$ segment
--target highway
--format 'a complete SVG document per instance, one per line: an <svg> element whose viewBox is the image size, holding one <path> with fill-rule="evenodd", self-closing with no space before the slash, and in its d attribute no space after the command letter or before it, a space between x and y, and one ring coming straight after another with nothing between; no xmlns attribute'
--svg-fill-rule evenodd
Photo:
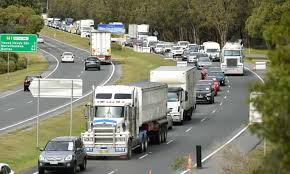
<svg viewBox="0 0 290 174"><path fill-rule="evenodd" d="M101 71L84 71L83 59L90 54L84 50L78 49L74 47L64 44L48 38L44 36L45 42L44 44L38 44L40 50L47 59L49 63L49 68L51 71L51 73L44 73L47 75L51 74L48 78L63 78L68 79L72 78L74 79L79 78L83 80L83 95L89 93L92 89L92 85L100 85L109 81L115 71L115 65L105 65L101 67ZM31 121L36 115L37 111L37 99L32 96L30 92L25 92L21 89L9 95L5 95L0 98L0 132L6 131L11 128L15 128L16 126L20 126L24 123ZM51 111L70 102L70 99L58 99L40 98L40 114L45 115ZM60 63L60 59L61 55L64 51L68 51L75 54L75 63Z"/></svg>
<svg viewBox="0 0 290 174"><path fill-rule="evenodd" d="M249 83L259 80L258 78L248 70L246 70L244 76L227 76L227 86L223 87L216 98L215 96L215 104L210 105L206 104L201 104L197 106L197 110L193 114L191 122L186 122L181 126L174 126L173 130L169 132L167 142L161 145L151 145L146 153L140 154L134 154L132 160L129 161L120 159L107 159L89 160L86 171L81 173L95 174L93 173L104 174L147 174L149 169L152 169L153 174L178 174L183 172L181 171L173 171L171 167L177 157L185 156L190 153L193 158L193 163L195 163L195 145L201 145L202 147L203 158L219 147L236 134L248 124L248 110L247 97L249 96L248 87ZM29 174L37 172L37 167L28 172Z"/></svg>

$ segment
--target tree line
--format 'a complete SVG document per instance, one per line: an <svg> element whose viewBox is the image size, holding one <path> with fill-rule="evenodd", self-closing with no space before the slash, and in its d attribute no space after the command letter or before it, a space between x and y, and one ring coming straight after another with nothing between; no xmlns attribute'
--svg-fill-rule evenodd
<svg viewBox="0 0 290 174"><path fill-rule="evenodd" d="M49 0L49 16L62 18L71 17L77 20L80 19L91 18L97 23L105 23L119 21L127 25L131 23L135 23L139 24L143 23L150 24L151 32L158 31L160 40L174 41L183 40L187 40L198 43L209 40L214 40L224 44L227 40L234 39L247 38L247 34L245 31L245 22L250 15L253 4L253 0L175 0L105 0Z"/></svg>

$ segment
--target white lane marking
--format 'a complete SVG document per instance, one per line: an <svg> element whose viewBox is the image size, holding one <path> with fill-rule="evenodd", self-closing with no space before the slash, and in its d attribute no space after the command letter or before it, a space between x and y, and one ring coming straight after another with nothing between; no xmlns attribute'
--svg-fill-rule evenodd
<svg viewBox="0 0 290 174"><path fill-rule="evenodd" d="M228 87L231 88L230 84Z"/></svg>
<svg viewBox="0 0 290 174"><path fill-rule="evenodd" d="M32 173L34 174L38 174L38 172L34 172L36 173Z"/></svg>
<svg viewBox="0 0 290 174"><path fill-rule="evenodd" d="M188 128L185 132L188 132L192 130L192 127Z"/></svg>
<svg viewBox="0 0 290 174"><path fill-rule="evenodd" d="M117 171L112 171L107 174L112 174L116 172Z"/></svg>
<svg viewBox="0 0 290 174"><path fill-rule="evenodd" d="M216 111L216 109L211 112L213 113L217 112Z"/></svg>
<svg viewBox="0 0 290 174"><path fill-rule="evenodd" d="M4 111L10 111L16 109L14 108L10 108L6 110Z"/></svg>
<svg viewBox="0 0 290 174"><path fill-rule="evenodd" d="M174 140L175 139L171 140L166 143L167 145L173 142Z"/></svg>
<svg viewBox="0 0 290 174"><path fill-rule="evenodd" d="M226 97L228 96L224 96L224 99L228 98Z"/></svg>
<svg viewBox="0 0 290 174"><path fill-rule="evenodd" d="M228 141L217 149L208 155L204 158L203 157L202 162L205 162L206 161L214 155L221 150L226 146L229 144L242 134L249 126L249 124L245 127L233 137ZM256 73L249 69L250 68L244 67L258 77L262 82L263 83L265 83L263 79ZM185 174L191 170L188 169L184 171L179 174ZM193 165L196 167L197 164Z"/></svg>
<svg viewBox="0 0 290 174"><path fill-rule="evenodd" d="M142 159L149 155L150 154L146 154L140 157L138 158L141 159Z"/></svg>
<svg viewBox="0 0 290 174"><path fill-rule="evenodd" d="M80 77L82 75L80 74L77 76Z"/></svg>
<svg viewBox="0 0 290 174"><path fill-rule="evenodd" d="M59 63L58 59L54 56L52 56L57 62L57 64L55 68L46 76L43 78L46 78L53 74L57 69L59 65ZM17 90L13 92L12 92L0 97L0 99L1 99L14 94L18 92L23 90L24 89L20 89L18 90ZM38 48L40 50L50 55L51 55L51 54L47 52L42 49Z"/></svg>
<svg viewBox="0 0 290 174"><path fill-rule="evenodd" d="M208 118L206 117L202 119L201 122L203 122Z"/></svg>
<svg viewBox="0 0 290 174"><path fill-rule="evenodd" d="M222 101L219 105L221 106L223 104Z"/></svg>
<svg viewBox="0 0 290 174"><path fill-rule="evenodd" d="M3 131L11 128L22 124L33 120L37 118L37 114L36 116L34 116L30 118L19 122L12 125L7 126L3 128L0 128L0 131ZM40 114L39 116L41 117L47 114L58 110L65 107L69 106L71 103L71 102L65 104L50 110ZM107 84L111 79L113 76L115 72L115 66L113 62L111 62L113 70L112 71L112 72L107 80L100 85L98 86L103 86ZM74 103L90 95L91 93L92 95L93 90L89 91L88 93L77 99L72 102L73 103ZM49 54L54 57L53 55L47 52Z"/></svg>
<svg viewBox="0 0 290 174"><path fill-rule="evenodd" d="M85 71L81 71L81 75L83 72Z"/></svg>
<svg viewBox="0 0 290 174"><path fill-rule="evenodd" d="M30 101L28 101L27 104L32 103L34 101L32 100Z"/></svg>
<svg viewBox="0 0 290 174"><path fill-rule="evenodd" d="M229 90L227 90L227 93L229 93Z"/></svg>

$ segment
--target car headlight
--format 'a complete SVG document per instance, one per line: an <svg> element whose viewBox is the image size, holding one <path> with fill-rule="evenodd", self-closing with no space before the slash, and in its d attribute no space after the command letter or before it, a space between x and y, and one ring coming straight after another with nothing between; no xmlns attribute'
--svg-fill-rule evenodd
<svg viewBox="0 0 290 174"><path fill-rule="evenodd" d="M209 94L206 94L206 96L211 96L211 93L207 93Z"/></svg>
<svg viewBox="0 0 290 174"><path fill-rule="evenodd" d="M45 160L44 156L40 155L39 157L39 161L44 161Z"/></svg>
<svg viewBox="0 0 290 174"><path fill-rule="evenodd" d="M68 155L67 157L66 155L65 161L70 161L74 158L73 157L72 155Z"/></svg>

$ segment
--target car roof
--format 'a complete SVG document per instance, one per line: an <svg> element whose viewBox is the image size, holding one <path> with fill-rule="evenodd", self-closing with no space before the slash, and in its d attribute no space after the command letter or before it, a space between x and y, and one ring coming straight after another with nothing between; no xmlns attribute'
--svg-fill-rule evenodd
<svg viewBox="0 0 290 174"><path fill-rule="evenodd" d="M10 167L8 164L4 163L0 163L0 168L4 167L2 166L6 166Z"/></svg>
<svg viewBox="0 0 290 174"><path fill-rule="evenodd" d="M51 141L74 141L78 139L80 137L76 136L62 136L60 137L56 137L50 140Z"/></svg>

